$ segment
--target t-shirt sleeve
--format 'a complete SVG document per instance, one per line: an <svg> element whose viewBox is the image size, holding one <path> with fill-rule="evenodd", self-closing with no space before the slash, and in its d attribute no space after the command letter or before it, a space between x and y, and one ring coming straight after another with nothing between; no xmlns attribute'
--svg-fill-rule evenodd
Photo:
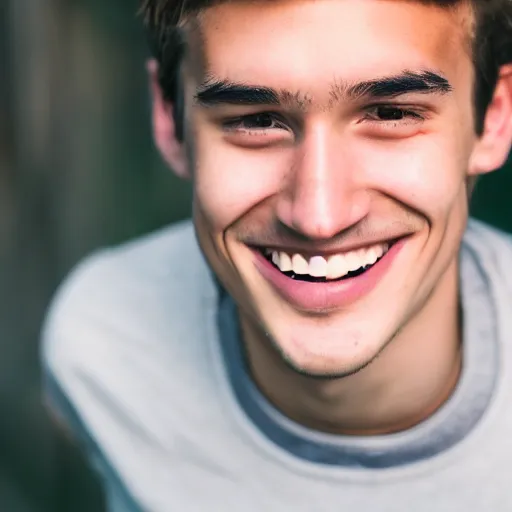
<svg viewBox="0 0 512 512"><path fill-rule="evenodd" d="M102 313L108 310L108 289L115 285L107 250L89 257L75 269L59 288L47 312L41 336L41 352L44 401L54 422L70 442L78 444L92 467L100 476L108 503L108 512L131 512L137 509L129 498L117 474L113 470L105 452L99 445L97 433L101 431L102 420L101 415L101 390L95 380L95 358L100 365L101 357L97 342L104 319Z"/></svg>
<svg viewBox="0 0 512 512"><path fill-rule="evenodd" d="M92 312L90 304L97 300L98 294L101 294L101 276L104 265L104 255L94 255L80 264L70 275L59 288L48 309L43 326L41 338L41 351L44 399L56 423L70 435L82 441L85 426L82 417L84 411L80 411L76 403L84 404L80 397L85 387L80 385L80 376L86 369L82 364L82 353L93 348L93 344L88 342L87 318Z"/></svg>

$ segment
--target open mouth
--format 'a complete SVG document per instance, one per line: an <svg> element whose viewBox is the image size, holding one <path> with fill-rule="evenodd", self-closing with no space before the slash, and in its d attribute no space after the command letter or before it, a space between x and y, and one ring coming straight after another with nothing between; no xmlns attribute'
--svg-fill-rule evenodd
<svg viewBox="0 0 512 512"><path fill-rule="evenodd" d="M291 279L308 282L321 283L333 282L345 280L360 276L376 265L387 253L396 241L385 243L380 243L358 250L326 256L317 255L309 256L297 253L291 254L287 252L270 249L259 249L265 258L277 269L283 274Z"/></svg>

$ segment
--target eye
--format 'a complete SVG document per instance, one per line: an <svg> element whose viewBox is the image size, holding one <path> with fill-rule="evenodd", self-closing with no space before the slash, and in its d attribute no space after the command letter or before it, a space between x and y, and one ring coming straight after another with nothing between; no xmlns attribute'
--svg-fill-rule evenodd
<svg viewBox="0 0 512 512"><path fill-rule="evenodd" d="M362 116L357 122L365 134L370 137L374 137L378 139L402 139L410 137L420 133L425 128L424 123L430 119L430 113L427 108L417 105L412 106L392 104L378 104L367 106L364 110Z"/></svg>
<svg viewBox="0 0 512 512"><path fill-rule="evenodd" d="M366 110L365 120L384 123L388 122L415 121L421 121L425 119L424 115L414 110L392 105L376 105Z"/></svg>
<svg viewBox="0 0 512 512"><path fill-rule="evenodd" d="M238 117L234 119L228 120L223 122L223 126L227 131L244 132L258 132L277 129L284 130L288 130L288 128L280 116L274 113L257 113Z"/></svg>

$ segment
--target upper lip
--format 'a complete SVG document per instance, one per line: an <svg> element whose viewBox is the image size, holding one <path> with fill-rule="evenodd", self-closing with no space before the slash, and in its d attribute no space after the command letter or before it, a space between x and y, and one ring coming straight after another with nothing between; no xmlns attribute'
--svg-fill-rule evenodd
<svg viewBox="0 0 512 512"><path fill-rule="evenodd" d="M327 257L332 255L346 253L363 249L367 249L373 246L386 243L390 246L403 238L410 236L408 234L384 238L377 238L370 240L341 244L336 246L319 246L315 247L310 244L307 246L296 245L272 244L265 245L261 244L249 244L254 248L260 250L269 250L273 251L284 252L291 255L296 254L300 254L306 256L323 256Z"/></svg>

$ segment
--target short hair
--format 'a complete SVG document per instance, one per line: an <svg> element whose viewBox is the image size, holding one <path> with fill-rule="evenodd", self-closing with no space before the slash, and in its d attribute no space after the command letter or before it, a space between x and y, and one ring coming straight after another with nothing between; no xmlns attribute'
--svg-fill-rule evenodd
<svg viewBox="0 0 512 512"><path fill-rule="evenodd" d="M474 16L472 35L472 55L475 68L474 101L476 132L482 134L486 111L492 99L498 79L501 66L512 62L512 0L415 0L419 2L449 8L453 8L467 1L472 8ZM226 0L141 0L141 12L145 19L151 51L159 64L159 79L165 99L172 102L179 100L180 91L179 72L185 49L185 36L182 30L187 21L202 10Z"/></svg>

